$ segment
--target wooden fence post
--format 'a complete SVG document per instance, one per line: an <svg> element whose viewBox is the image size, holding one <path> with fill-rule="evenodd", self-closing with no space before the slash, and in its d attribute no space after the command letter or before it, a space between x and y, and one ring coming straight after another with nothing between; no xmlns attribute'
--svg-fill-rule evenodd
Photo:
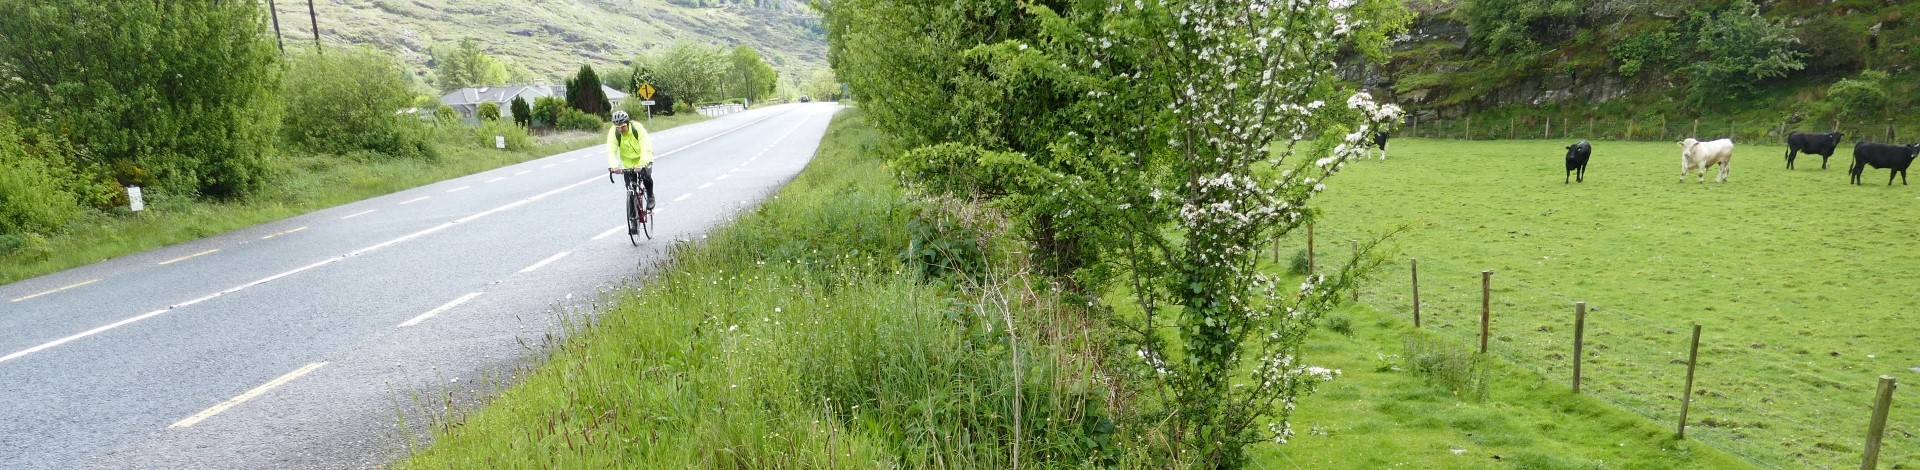
<svg viewBox="0 0 1920 470"><path fill-rule="evenodd" d="M1308 270L1309 275L1313 274L1316 270L1315 242L1314 239L1314 223L1309 221L1308 232L1308 237L1307 256L1309 265Z"/></svg>
<svg viewBox="0 0 1920 470"><path fill-rule="evenodd" d="M1698 133L1698 129L1699 119L1697 118L1693 121L1692 131L1688 136L1697 138L1699 137Z"/></svg>
<svg viewBox="0 0 1920 470"><path fill-rule="evenodd" d="M1543 139L1551 139L1551 118L1543 119Z"/></svg>
<svg viewBox="0 0 1920 470"><path fill-rule="evenodd" d="M1682 405L1676 439L1684 439L1687 420L1687 415L1689 410L1697 360L1698 345L1702 326L1696 323L1693 328L1686 379L1682 397Z"/></svg>
<svg viewBox="0 0 1920 470"><path fill-rule="evenodd" d="M1490 278L1493 273L1490 269L1483 272L1483 297L1482 326L1480 341L1480 353L1485 354L1488 349L1488 343L1490 316Z"/></svg>
<svg viewBox="0 0 1920 470"><path fill-rule="evenodd" d="M1360 254L1357 245L1357 239L1350 239L1350 247L1352 254L1352 262L1357 266ZM1351 300L1357 303L1359 294L1357 282L1353 289Z"/></svg>
<svg viewBox="0 0 1920 470"><path fill-rule="evenodd" d="M1586 302L1576 302L1576 317L1574 337L1574 348L1572 388L1573 393L1579 393L1581 389L1584 336L1584 326L1586 314Z"/></svg>
<svg viewBox="0 0 1920 470"><path fill-rule="evenodd" d="M1571 129L1569 122L1569 118L1563 115L1562 130L1564 139L1570 137L1570 133Z"/></svg>
<svg viewBox="0 0 1920 470"><path fill-rule="evenodd" d="M1626 135L1624 140L1632 141L1635 133L1635 128L1638 121L1630 120L1627 127Z"/></svg>
<svg viewBox="0 0 1920 470"><path fill-rule="evenodd" d="M1420 302L1418 286L1417 263L1417 258L1410 260L1411 264L1412 278L1413 306L1413 320L1416 328L1421 327Z"/></svg>
<svg viewBox="0 0 1920 470"><path fill-rule="evenodd" d="M1471 115L1466 115L1465 133L1465 140L1472 140L1471 127L1472 122L1471 119Z"/></svg>
<svg viewBox="0 0 1920 470"><path fill-rule="evenodd" d="M1880 378L1863 457L1861 468L1865 470L1872 470L1876 468L1881 441L1884 432L1892 395L1896 387L1895 378L1883 374Z"/></svg>
<svg viewBox="0 0 1920 470"><path fill-rule="evenodd" d="M1589 128L1588 137L1593 137L1594 131L1594 125L1595 119L1591 114L1589 117Z"/></svg>

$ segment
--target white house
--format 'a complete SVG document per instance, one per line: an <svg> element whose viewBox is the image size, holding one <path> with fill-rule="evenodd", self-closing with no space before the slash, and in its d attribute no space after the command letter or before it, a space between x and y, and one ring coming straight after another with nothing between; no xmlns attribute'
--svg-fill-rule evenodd
<svg viewBox="0 0 1920 470"><path fill-rule="evenodd" d="M481 103L492 102L499 105L502 120L511 120L512 116L510 104L516 96L532 105L537 98L550 96L564 99L567 87L554 85L506 85L494 87L463 88L445 94L440 98L440 102L455 109L466 121L477 121L477 110ZM612 108L618 109L628 95L613 88L601 85Z"/></svg>

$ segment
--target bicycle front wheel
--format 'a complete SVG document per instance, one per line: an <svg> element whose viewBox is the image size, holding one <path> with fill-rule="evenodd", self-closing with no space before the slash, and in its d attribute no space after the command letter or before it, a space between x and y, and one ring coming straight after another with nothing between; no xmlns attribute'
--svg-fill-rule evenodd
<svg viewBox="0 0 1920 470"><path fill-rule="evenodd" d="M626 204L627 208L627 219L630 242L633 246L638 246L639 237L638 233L641 229L642 221L645 217L638 193L629 188Z"/></svg>

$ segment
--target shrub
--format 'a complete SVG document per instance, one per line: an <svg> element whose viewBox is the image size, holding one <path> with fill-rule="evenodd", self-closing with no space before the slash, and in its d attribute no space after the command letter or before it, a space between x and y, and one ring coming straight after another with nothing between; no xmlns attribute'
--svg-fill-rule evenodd
<svg viewBox="0 0 1920 470"><path fill-rule="evenodd" d="M485 121L498 121L501 114L499 104L492 102L484 102L479 105L476 112L480 120Z"/></svg>
<svg viewBox="0 0 1920 470"><path fill-rule="evenodd" d="M1491 379L1489 365L1485 355L1475 353L1448 341L1416 334L1408 334L1404 339L1404 355L1410 368L1427 379L1430 384L1447 389L1464 399L1483 400L1489 395Z"/></svg>
<svg viewBox="0 0 1920 470"><path fill-rule="evenodd" d="M355 47L335 50L325 53L297 53L291 58L283 89L287 111L284 115L283 134L289 143L313 152L344 154L366 151L371 154L405 158L431 158L437 154L419 131L419 121L394 112L405 107L411 102L406 72L393 57L372 49Z"/></svg>
<svg viewBox="0 0 1920 470"><path fill-rule="evenodd" d="M485 148L491 149L496 148L496 136L505 137L506 150L519 150L531 147L531 140L527 129L514 124L496 120L483 121L480 126L474 130L474 134Z"/></svg>
<svg viewBox="0 0 1920 470"><path fill-rule="evenodd" d="M1842 118L1876 118L1883 117L1892 101L1884 86L1889 79L1888 73L1870 69L1856 77L1840 80L1829 87L1827 96L1835 112Z"/></svg>
<svg viewBox="0 0 1920 470"><path fill-rule="evenodd" d="M28 144L10 124L0 120L0 188L6 188L0 191L0 233L12 234L29 233L47 233L64 225L83 209L78 199L67 185L75 178L65 167L49 159L42 146ZM16 246L11 248L0 247L0 252L11 251L20 248ZM16 241L22 241L26 238L16 237Z"/></svg>
<svg viewBox="0 0 1920 470"><path fill-rule="evenodd" d="M459 124L460 118L459 112L449 105L441 104L435 108L434 115L435 123L442 126Z"/></svg>
<svg viewBox="0 0 1920 470"><path fill-rule="evenodd" d="M1347 337L1353 337L1354 335L1352 318L1344 315L1332 315L1327 318L1326 325L1330 331L1340 334Z"/></svg>
<svg viewBox="0 0 1920 470"><path fill-rule="evenodd" d="M1306 275L1311 267L1307 250L1303 248L1296 251L1290 260L1289 267L1289 273L1296 275Z"/></svg>
<svg viewBox="0 0 1920 470"><path fill-rule="evenodd" d="M558 97L549 96L537 98L532 105L532 115L537 126L556 127L562 110L566 108L565 101Z"/></svg>
<svg viewBox="0 0 1920 470"><path fill-rule="evenodd" d="M608 114L611 109L608 99L602 86L601 81L590 66L583 65L575 77L566 80L567 91L566 96L568 106L590 114L604 116Z"/></svg>
<svg viewBox="0 0 1920 470"><path fill-rule="evenodd" d="M566 108L560 112L557 122L557 128L565 130L600 131L604 127L605 121L599 117L571 108Z"/></svg>
<svg viewBox="0 0 1920 470"><path fill-rule="evenodd" d="M530 106L522 97L516 96L510 106L510 110L515 123L523 127L531 127L532 116Z"/></svg>

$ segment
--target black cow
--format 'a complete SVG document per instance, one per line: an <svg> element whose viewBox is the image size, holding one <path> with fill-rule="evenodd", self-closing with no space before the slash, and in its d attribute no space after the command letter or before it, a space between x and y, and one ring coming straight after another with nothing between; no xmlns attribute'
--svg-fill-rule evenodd
<svg viewBox="0 0 1920 470"><path fill-rule="evenodd" d="M1587 140L1583 140L1566 148L1568 151L1566 155L1566 169L1568 173L1568 181L1563 181L1564 185L1573 180L1584 182L1584 171L1587 165L1592 151L1591 146Z"/></svg>
<svg viewBox="0 0 1920 470"><path fill-rule="evenodd" d="M1822 169L1828 169L1827 161L1833 154L1843 134L1838 132L1823 134L1815 134L1799 132L1793 132L1786 138L1789 150L1785 156L1787 164L1787 169L1794 169L1794 162L1799 152L1823 156Z"/></svg>
<svg viewBox="0 0 1920 470"><path fill-rule="evenodd" d="M1862 174L1866 166L1883 169L1890 169L1889 181L1890 186L1896 173L1900 176L1902 183L1906 185L1906 171L1920 153L1920 143L1910 144L1904 146L1864 142L1856 143L1854 151L1854 162L1849 171L1851 184L1862 184Z"/></svg>
<svg viewBox="0 0 1920 470"><path fill-rule="evenodd" d="M1381 150L1380 159L1385 160L1387 153L1387 146L1389 138L1389 133L1385 130L1375 132L1374 139L1375 146Z"/></svg>

